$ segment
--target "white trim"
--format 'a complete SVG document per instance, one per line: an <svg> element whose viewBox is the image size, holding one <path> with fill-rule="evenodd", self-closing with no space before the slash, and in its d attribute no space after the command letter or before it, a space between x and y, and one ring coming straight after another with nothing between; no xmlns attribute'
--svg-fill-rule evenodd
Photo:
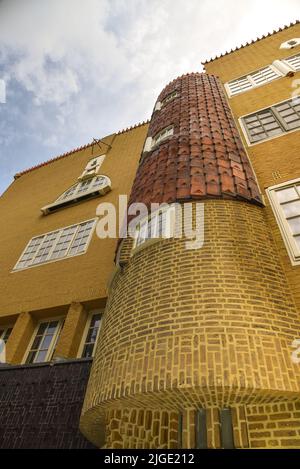
<svg viewBox="0 0 300 469"><path fill-rule="evenodd" d="M288 98L281 101L274 103L270 105L253 111L248 113L241 116L237 119L239 123L240 127L242 131L247 144L249 147L252 146L260 144L273 139L281 137L300 130L300 126L297 128L286 131L283 131L281 134L269 137L256 142L250 142L246 128L243 119L259 112L270 109L273 107L283 103L288 102L293 100L293 98Z"/></svg>
<svg viewBox="0 0 300 469"><path fill-rule="evenodd" d="M59 261L85 254L87 252L98 218L97 217L92 219L87 220L61 228L58 228L52 231L35 236L30 239L11 272L12 273L19 272L24 270ZM17 268L17 266L26 252L32 240L36 239L34 238L44 237L52 233L58 232L56 238L56 242L59 234L65 230L73 227L77 227L73 236L69 243L69 245L65 256L54 259L50 259L36 264L31 264L25 267ZM92 221L94 222L90 230L90 232L85 245L85 249L79 253L73 254L68 254L72 246L72 243L80 225L85 224ZM50 253L55 249L56 243L52 245L52 247L47 256L50 257ZM38 249L33 258L34 260L38 251Z"/></svg>
<svg viewBox="0 0 300 469"><path fill-rule="evenodd" d="M266 193L268 198L276 220L278 224L280 231L292 265L300 265L300 249L295 240L285 216L276 197L275 192L279 189L287 188L291 187L295 184L300 182L300 178L295 179L291 180L275 185L271 186L266 189Z"/></svg>
<svg viewBox="0 0 300 469"><path fill-rule="evenodd" d="M62 329L63 325L63 321L65 320L65 316L60 316L52 318L54 317L42 319L38 322L32 335L21 362L21 364L25 364L28 356L31 350L31 348L36 337L39 326L43 323L55 322L56 320L58 323L58 325L51 341L49 348L47 352L46 357L44 362L37 362L38 363L42 363L49 362L52 355L55 347L57 343L57 340ZM36 363L36 362L33 362L33 364Z"/></svg>
<svg viewBox="0 0 300 469"><path fill-rule="evenodd" d="M94 357L95 352L95 348L99 337L100 331L102 326L104 309L96 309L89 311L87 320L85 325L83 334L81 340L80 345L78 349L77 358L82 358L82 355L86 341L87 336L93 316L97 314L101 314L99 329L98 327L97 336L94 345L92 357Z"/></svg>
<svg viewBox="0 0 300 469"><path fill-rule="evenodd" d="M275 80L284 76L280 70L273 64L268 64L260 68L247 73L247 74L232 79L225 83L225 88L227 92L227 93L230 98L240 94L262 86L267 84ZM256 83L256 82L252 77L252 75L256 74L263 70L268 68L271 69L278 76L267 80L262 83ZM234 82L236 82L242 79L244 79L243 78L248 80L248 81L251 85L251 86L241 90L234 92L230 89L230 84Z"/></svg>
<svg viewBox="0 0 300 469"><path fill-rule="evenodd" d="M89 178L92 176L96 176L98 173L101 167L106 156L106 154L103 154L96 157L95 156L90 159L87 164L84 171L78 179L79 180L84 180L85 178ZM95 164L91 164L95 162L97 163ZM91 170L94 169L92 173Z"/></svg>
<svg viewBox="0 0 300 469"><path fill-rule="evenodd" d="M65 208L65 204L67 204L70 202L78 203L86 200L86 196L90 194L101 195L105 194L111 190L111 181L109 177L102 174L100 174L84 180L78 182L71 186L62 193L54 202L43 207L42 206L41 210L45 216L46 215L55 211L49 209L57 207L57 210L61 208ZM93 187L94 181L98 178L104 178L106 182L102 185L97 185ZM90 179L90 187L84 191L80 191L81 185ZM71 196L63 198L63 195L73 187L77 187L74 191Z"/></svg>

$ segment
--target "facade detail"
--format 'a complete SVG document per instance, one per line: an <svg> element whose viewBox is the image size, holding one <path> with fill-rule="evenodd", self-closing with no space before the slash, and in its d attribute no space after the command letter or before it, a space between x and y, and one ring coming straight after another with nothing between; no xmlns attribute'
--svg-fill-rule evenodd
<svg viewBox="0 0 300 469"><path fill-rule="evenodd" d="M168 83L156 99L150 121L108 136L16 175L16 180L0 198L0 214L5 221L0 241L0 339L5 345L5 361L0 368L0 427L0 448L151 448L300 448L300 105L293 86L300 77L299 44L300 22L295 23L204 63L205 72L185 74ZM128 196L129 204L141 204L152 212L135 219L131 212L122 226L132 230L130 237L98 238L99 202L118 207L120 194ZM188 235L177 220L177 213L195 230L201 230L201 244L187 249ZM45 430L44 413L51 423Z"/></svg>

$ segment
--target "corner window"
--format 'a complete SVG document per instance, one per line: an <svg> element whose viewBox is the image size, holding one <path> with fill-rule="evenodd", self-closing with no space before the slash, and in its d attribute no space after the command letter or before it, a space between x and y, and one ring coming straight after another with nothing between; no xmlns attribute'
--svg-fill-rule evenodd
<svg viewBox="0 0 300 469"><path fill-rule="evenodd" d="M39 324L31 344L25 358L25 363L28 364L46 362L51 360L53 356L55 349L56 344L62 327L63 321L61 320L56 320L54 321L42 322Z"/></svg>
<svg viewBox="0 0 300 469"><path fill-rule="evenodd" d="M300 102L296 99L292 99L277 104L252 114L242 117L241 121L247 137L250 144L255 143L283 134L295 129L300 129Z"/></svg>
<svg viewBox="0 0 300 469"><path fill-rule="evenodd" d="M266 191L279 227L289 255L293 265L300 264L300 178L295 180L274 186L270 187Z"/></svg>
<svg viewBox="0 0 300 469"><path fill-rule="evenodd" d="M103 195L111 190L111 182L108 176L100 175L95 177L86 179L73 185L73 186L65 191L55 202L44 207L41 210L45 215L74 204L79 202L85 200L92 198L96 196Z"/></svg>
<svg viewBox="0 0 300 469"><path fill-rule="evenodd" d="M99 334L101 326L102 318L102 311L94 311L90 312L86 328L84 335L84 339L80 349L80 356L83 358L89 358L94 356L95 348Z"/></svg>
<svg viewBox="0 0 300 469"><path fill-rule="evenodd" d="M5 327L7 328L0 327L0 339L2 339L6 344L9 337L12 331L12 327Z"/></svg>
<svg viewBox="0 0 300 469"><path fill-rule="evenodd" d="M96 220L93 219L48 233L31 239L13 270L18 270L23 269L52 261L74 256L85 252L87 248L92 235Z"/></svg>

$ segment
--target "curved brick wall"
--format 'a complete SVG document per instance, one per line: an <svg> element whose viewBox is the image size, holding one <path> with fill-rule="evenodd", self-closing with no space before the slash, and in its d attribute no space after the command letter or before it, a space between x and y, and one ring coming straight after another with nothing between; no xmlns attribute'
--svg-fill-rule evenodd
<svg viewBox="0 0 300 469"><path fill-rule="evenodd" d="M178 96L164 105L159 111L154 111L152 116L148 133L148 137L153 137L159 132L170 125L174 125L174 134L151 151L143 154L132 190L131 202L143 202L147 204L153 202L173 202L177 200L213 198L213 197L239 199L261 203L259 192L252 169L250 165L229 107L226 100L221 83L216 77L205 74L195 73L178 78L170 83L159 96L158 101L161 101L172 92L178 91Z"/></svg>

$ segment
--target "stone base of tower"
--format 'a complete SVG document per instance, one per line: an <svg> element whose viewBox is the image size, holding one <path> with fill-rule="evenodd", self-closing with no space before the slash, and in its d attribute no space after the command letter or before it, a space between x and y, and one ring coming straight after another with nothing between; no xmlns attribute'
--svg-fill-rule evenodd
<svg viewBox="0 0 300 469"><path fill-rule="evenodd" d="M112 410L106 414L106 439L105 448L116 449L176 449L181 448L193 449L197 447L196 423L197 414L194 409L189 409L180 414L176 412L136 408L134 409ZM251 406L237 406L231 407L233 442L235 448L300 448L300 402L294 402L286 401L284 402ZM222 448L222 427L220 419L220 409L216 407L206 408L206 442L207 448Z"/></svg>

